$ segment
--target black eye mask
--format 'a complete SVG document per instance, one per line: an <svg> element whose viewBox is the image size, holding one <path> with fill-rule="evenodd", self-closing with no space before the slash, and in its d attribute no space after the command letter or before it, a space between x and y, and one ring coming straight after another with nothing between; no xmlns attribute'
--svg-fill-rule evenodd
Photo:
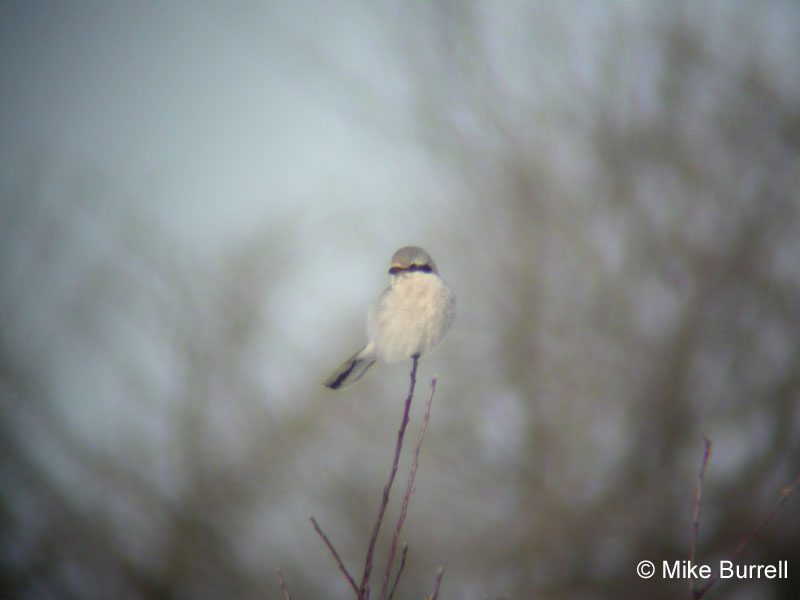
<svg viewBox="0 0 800 600"><path fill-rule="evenodd" d="M395 266L390 268L389 273L390 274L394 275L404 271L411 272L418 271L428 273L432 273L432 267L429 265L423 265L413 264L407 267L399 267Z"/></svg>

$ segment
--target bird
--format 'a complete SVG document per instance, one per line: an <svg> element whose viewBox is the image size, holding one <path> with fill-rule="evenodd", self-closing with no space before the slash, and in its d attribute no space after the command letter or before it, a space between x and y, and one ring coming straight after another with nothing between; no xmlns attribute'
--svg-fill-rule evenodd
<svg viewBox="0 0 800 600"><path fill-rule="evenodd" d="M410 358L417 359L437 346L451 327L454 321L456 300L452 289L439 275L434 261L424 249L416 246L405 246L396 251L392 257L389 270L390 284L370 307L367 314L367 331L368 343L330 374L323 385L333 390L347 387L360 380L372 365L379 360L386 363L396 363Z"/></svg>

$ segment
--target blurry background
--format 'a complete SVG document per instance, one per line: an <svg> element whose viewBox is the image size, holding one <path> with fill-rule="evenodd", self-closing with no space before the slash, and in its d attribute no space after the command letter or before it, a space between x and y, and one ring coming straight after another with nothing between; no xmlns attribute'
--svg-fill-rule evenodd
<svg viewBox="0 0 800 600"><path fill-rule="evenodd" d="M713 564L749 533L800 470L800 7L793 1L545 3L496 1L362 2L5 2L0 17L0 590L2 598L278 598L280 566L296 599L352 597L349 588L307 519L315 514L351 570L359 574L402 414L410 365L378 366L357 387L333 394L320 385L327 373L363 344L365 309L387 283L388 258L402 244L427 248L458 295L457 324L438 351L423 361L408 439L415 440L431 375L440 378L403 539L411 546L399 595L418 599L431 591L438 564L446 567L440 598L562 598L685 597L687 581L639 580L636 562L688 559L696 479L706 436L712 439L696 562ZM722 582L712 595L727 598L800 598L800 497L797 493L741 557L747 565L789 560L790 580ZM396 518L413 443L407 443L387 523ZM391 524L379 541L379 566L389 546Z"/></svg>

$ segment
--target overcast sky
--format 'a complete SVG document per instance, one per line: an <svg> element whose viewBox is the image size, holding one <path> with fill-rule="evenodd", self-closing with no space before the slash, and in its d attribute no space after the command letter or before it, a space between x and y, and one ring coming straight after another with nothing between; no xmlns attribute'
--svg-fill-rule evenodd
<svg viewBox="0 0 800 600"><path fill-rule="evenodd" d="M1 25L2 77L0 172L4 185L29 170L33 161L46 160L51 171L95 169L130 187L132 200L147 201L149 196L171 225L214 238L225 234L227 228L254 228L302 203L304 217L315 230L343 209L376 208L376 203L398 216L397 199L419 203L431 191L421 161L409 148L396 147L377 136L368 117L343 110L347 85L335 84L339 65L351 76L368 80L370 93L387 100L380 110L402 121L402 85L363 6L348 10L335 3L312 3L98 2L39 3L17 2L5 7ZM386 225L372 218L378 231ZM315 239L324 246L326 235Z"/></svg>

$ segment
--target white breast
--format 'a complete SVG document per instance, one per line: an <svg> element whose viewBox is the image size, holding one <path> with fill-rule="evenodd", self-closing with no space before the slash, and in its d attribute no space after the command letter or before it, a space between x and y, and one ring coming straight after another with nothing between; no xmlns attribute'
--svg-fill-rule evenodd
<svg viewBox="0 0 800 600"><path fill-rule="evenodd" d="M378 359L387 362L398 362L409 358L416 353L421 355L435 347L439 343L451 326L455 315L455 297L451 290L437 275L428 273L413 273L407 276L397 278L393 285L387 288L371 308L368 315L368 335L375 348Z"/></svg>

